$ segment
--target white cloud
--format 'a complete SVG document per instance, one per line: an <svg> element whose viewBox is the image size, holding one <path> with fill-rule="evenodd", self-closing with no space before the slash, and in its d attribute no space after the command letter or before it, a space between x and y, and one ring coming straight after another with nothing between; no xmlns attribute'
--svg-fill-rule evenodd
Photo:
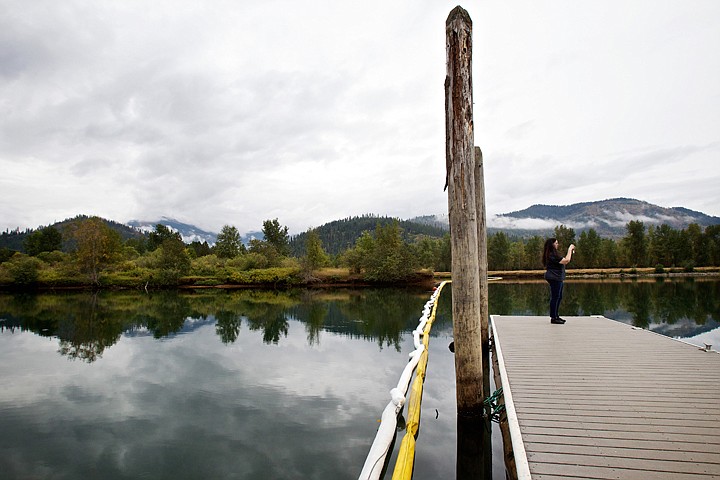
<svg viewBox="0 0 720 480"><path fill-rule="evenodd" d="M488 216L487 223L490 228L514 229L552 229L561 223L556 220L544 218L516 218L499 215Z"/></svg>
<svg viewBox="0 0 720 480"><path fill-rule="evenodd" d="M10 0L0 7L0 202L0 228L34 227L83 213L100 215L120 221L174 217L212 231L230 223L242 230L257 229L264 219L276 217L295 232L345 216L374 213L406 217L445 212L444 132L445 19L456 3L420 1L346 3L275 0L254 4L224 0L155 2L70 0L63 2ZM718 196L720 139L720 58L714 53L720 45L720 5L711 0L660 5L648 0L630 3L613 1L590 5L573 2L487 2L465 6L473 19L475 142L484 149L487 213L497 214L526 208L533 204L567 204L623 196L720 215Z"/></svg>

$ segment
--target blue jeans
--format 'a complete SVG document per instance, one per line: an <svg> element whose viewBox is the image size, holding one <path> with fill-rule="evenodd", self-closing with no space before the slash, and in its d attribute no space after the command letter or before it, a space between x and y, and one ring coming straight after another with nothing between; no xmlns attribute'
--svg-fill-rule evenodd
<svg viewBox="0 0 720 480"><path fill-rule="evenodd" d="M563 289L563 281L547 280L550 286L550 291L551 295L550 302L550 318L559 318L559 308L562 297Z"/></svg>

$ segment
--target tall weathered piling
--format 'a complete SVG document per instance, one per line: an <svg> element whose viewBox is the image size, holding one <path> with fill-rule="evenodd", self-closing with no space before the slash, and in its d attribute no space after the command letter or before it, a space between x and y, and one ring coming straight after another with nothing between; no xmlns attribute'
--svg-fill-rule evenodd
<svg viewBox="0 0 720 480"><path fill-rule="evenodd" d="M467 12L459 6L450 12L446 22L447 75L445 82L446 124L446 186L448 190L448 201L452 256L452 273L453 283L452 310L454 329L456 384L458 416L480 416L483 412L482 383L483 379L480 292L480 271L478 249L478 223L476 199L475 161L472 90L472 22Z"/></svg>
<svg viewBox="0 0 720 480"><path fill-rule="evenodd" d="M480 301L481 338L483 354L483 365L486 370L489 363L489 316L488 305L489 301L488 284L487 239L486 214L484 182L484 175L483 156L480 147L474 147L475 155L475 183L476 205L478 249ZM488 388L484 388L483 393L484 397L489 395L489 385ZM489 382L489 375L484 375L485 382Z"/></svg>

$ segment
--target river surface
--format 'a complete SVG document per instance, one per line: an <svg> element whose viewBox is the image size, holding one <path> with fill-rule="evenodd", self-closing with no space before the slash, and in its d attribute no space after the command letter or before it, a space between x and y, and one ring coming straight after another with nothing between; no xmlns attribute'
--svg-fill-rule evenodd
<svg viewBox="0 0 720 480"><path fill-rule="evenodd" d="M376 432L379 418L413 349L412 334L431 291L404 289L364 289L360 290L244 291L132 292L0 294L0 477L4 479L200 479L352 479L358 476ZM567 282L561 312L563 316L598 314L700 345L720 346L720 280L685 279L681 280ZM457 447L453 357L447 346L452 341L451 290L444 290L431 336L414 475L415 479L456 478ZM546 315L548 293L546 283L490 283L490 313ZM501 444L493 423L493 476L502 478ZM399 430L395 453L404 432Z"/></svg>

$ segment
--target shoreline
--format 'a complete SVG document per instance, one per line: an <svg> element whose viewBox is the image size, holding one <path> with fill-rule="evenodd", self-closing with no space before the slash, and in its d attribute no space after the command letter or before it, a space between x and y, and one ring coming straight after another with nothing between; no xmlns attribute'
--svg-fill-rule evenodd
<svg viewBox="0 0 720 480"><path fill-rule="evenodd" d="M372 282L365 280L358 274L352 274L343 269L326 269L310 279L304 280L288 277L272 282L237 283L191 282L165 286L149 285L144 282L135 283L94 285L80 283L72 285L51 285L43 284L21 287L10 285L0 285L0 292L32 292L94 290L138 290L143 291L174 290L193 290L216 289L220 290L265 289L289 289L296 288L315 289L338 288L416 288L431 289L444 280L450 280L453 276L448 272L438 272L420 271L409 280L397 282ZM566 281L647 281L667 278L674 279L681 278L712 279L720 277L720 267L698 267L689 272L681 268L664 269L661 273L654 268L571 269L566 270ZM488 271L489 281L507 283L544 282L544 270L510 270L508 271Z"/></svg>

